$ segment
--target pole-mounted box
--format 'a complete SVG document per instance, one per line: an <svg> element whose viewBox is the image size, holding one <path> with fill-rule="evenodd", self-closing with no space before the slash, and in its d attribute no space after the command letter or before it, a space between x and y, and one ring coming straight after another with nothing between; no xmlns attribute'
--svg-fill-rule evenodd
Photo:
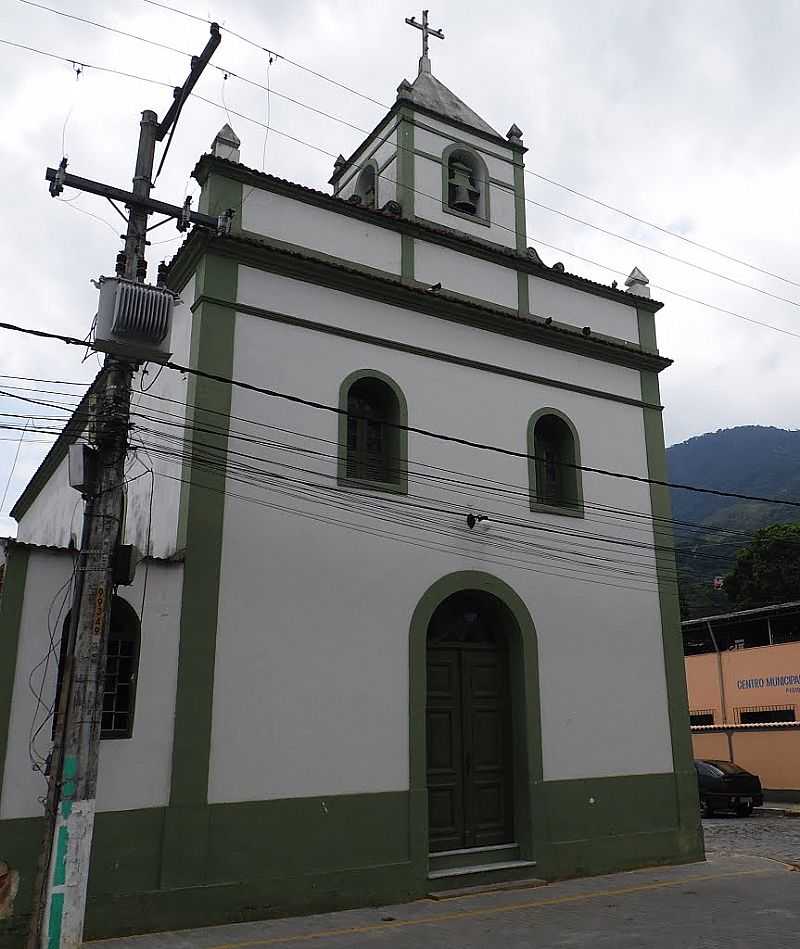
<svg viewBox="0 0 800 949"><path fill-rule="evenodd" d="M173 310L176 300L175 294L168 290L119 277L100 277L100 297L95 329L94 344L96 348L125 359L140 361L166 362L171 356L170 346Z"/></svg>

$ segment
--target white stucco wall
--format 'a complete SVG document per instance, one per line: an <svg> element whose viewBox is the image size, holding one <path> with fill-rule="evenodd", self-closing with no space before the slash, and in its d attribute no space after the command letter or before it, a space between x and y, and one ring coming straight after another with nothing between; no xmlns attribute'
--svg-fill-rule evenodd
<svg viewBox="0 0 800 949"><path fill-rule="evenodd" d="M427 514L371 493L320 490L312 501L306 488L283 481L258 487L231 482L230 490L258 503L226 498L213 719L209 798L212 802L394 790L408 788L408 637L411 614L431 583L454 570L485 569L509 583L526 602L538 629L545 779L671 771L672 767L657 587L648 554L616 572L574 563L581 540L532 531L516 534L496 523L485 533L469 533L463 514ZM342 378L356 369L375 368L395 379L407 398L410 424L524 451L527 421L536 409L549 405L568 413L579 433L584 463L647 475L641 409L596 399L241 315L237 317L234 375L335 406ZM521 495L504 500L494 492L460 494L457 485L410 482L412 492L445 509L503 512L527 522L642 539L639 525L610 521L591 511L584 522L528 511L526 461L410 435L409 459L519 486ZM441 339L439 321L242 269L238 288L243 298L266 293L272 307L339 324L368 318L374 332L390 324L397 335L427 346ZM232 414L316 436L321 442L285 435L282 440L330 454L328 458L251 447L273 471L333 487L338 416L234 389ZM585 474L585 500L649 512L647 487ZM534 372L541 348L470 330L469 352L497 363L516 358ZM585 381L582 357L547 351L542 367ZM454 325L442 324L452 352L466 342ZM618 557L617 549L601 544L595 554ZM648 574L647 579L620 576L625 568ZM308 469L303 473L277 466L279 462ZM617 370L597 363L597 373Z"/></svg>
<svg viewBox="0 0 800 949"><path fill-rule="evenodd" d="M515 339L384 304L370 301L341 292L270 274L240 265L238 281L238 298L240 302L303 318L429 349L495 364L519 371L567 381L634 399L641 399L641 385L638 371ZM303 375L295 377L294 388L306 381ZM437 373L437 363L432 363L430 372Z"/></svg>
<svg viewBox="0 0 800 949"><path fill-rule="evenodd" d="M375 134L365 139L358 151L352 156L352 164L342 176L338 183L335 194L344 198L348 197L353 191L359 171L367 162L372 160L376 161L379 167L385 163L392 154L396 153L397 147L397 120L393 115Z"/></svg>
<svg viewBox="0 0 800 949"><path fill-rule="evenodd" d="M107 741L101 742L98 784L98 809L102 811L164 806L169 798L178 648L182 565L150 563L142 628L133 738ZM28 751L32 722L41 723L44 711L36 712L36 701L27 683L31 676L36 693L41 688L43 702L52 707L55 698L58 645L62 625L70 603L58 615L64 592L56 600L50 617L55 636L55 652L42 679L43 668L36 668L49 649L48 611L53 597L69 577L74 566L70 553L30 550L9 727L8 746L0 796L0 819L40 816L43 808L38 799L46 793L45 777L32 769ZM134 585L118 590L140 615L145 565L140 565ZM51 725L46 724L36 740L36 749L44 756L50 751Z"/></svg>
<svg viewBox="0 0 800 949"><path fill-rule="evenodd" d="M415 276L418 281L431 284L441 282L443 289L460 293L495 304L517 310L518 304L517 271L428 242L415 240Z"/></svg>
<svg viewBox="0 0 800 949"><path fill-rule="evenodd" d="M260 235L271 237L343 259L395 274L400 274L401 248L401 236L390 229L369 224L341 214L268 192L256 189L250 194L243 206L243 229Z"/></svg>
<svg viewBox="0 0 800 949"><path fill-rule="evenodd" d="M175 439L183 437L189 376L150 364L143 382L141 370L135 376L131 401L131 420L134 426L132 440L137 454L130 457L127 466L128 483L126 502L125 542L135 544L139 550L159 558L171 557L177 550L182 468L181 459L162 454L159 449L181 453L182 447ZM192 277L181 294L182 304L174 309L172 341L173 361L186 366L190 363L192 304L195 298L196 277ZM155 479L148 474L137 477L149 468L155 472ZM143 442L151 448L138 448Z"/></svg>
<svg viewBox="0 0 800 949"><path fill-rule="evenodd" d="M512 160L513 156L511 149L488 141L481 137L450 126L429 116L419 116L414 131L414 139L415 149L439 157L448 145L456 142L466 145L479 153L486 164L490 177L513 186L514 181ZM437 131L430 131L420 125L428 126Z"/></svg>
<svg viewBox="0 0 800 949"><path fill-rule="evenodd" d="M516 246L514 202L513 193L504 187L499 187L489 183L490 215L490 226L464 216L450 213L443 208L443 189L441 164L421 156L415 155L415 216L432 223L460 231L483 240L506 246Z"/></svg>
<svg viewBox="0 0 800 949"><path fill-rule="evenodd" d="M529 276L529 303L531 313L541 317L551 316L554 320L581 327L589 325L595 332L639 344L637 315L635 306L630 306L533 276Z"/></svg>
<svg viewBox="0 0 800 949"><path fill-rule="evenodd" d="M80 542L83 505L80 495L69 485L68 462L66 456L55 470L53 474L18 523L17 539L22 542L46 546L57 546L68 547L71 541L76 544Z"/></svg>

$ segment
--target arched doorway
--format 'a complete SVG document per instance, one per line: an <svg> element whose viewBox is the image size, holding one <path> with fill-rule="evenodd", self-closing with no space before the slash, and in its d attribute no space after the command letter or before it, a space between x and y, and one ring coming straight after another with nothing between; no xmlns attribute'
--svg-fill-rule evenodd
<svg viewBox="0 0 800 949"><path fill-rule="evenodd" d="M493 846L514 841L514 775L512 747L511 685L509 674L509 645L514 619L505 605L494 595L484 590L464 589L447 596L435 609L428 625L426 644L426 771L428 795L429 852Z"/></svg>

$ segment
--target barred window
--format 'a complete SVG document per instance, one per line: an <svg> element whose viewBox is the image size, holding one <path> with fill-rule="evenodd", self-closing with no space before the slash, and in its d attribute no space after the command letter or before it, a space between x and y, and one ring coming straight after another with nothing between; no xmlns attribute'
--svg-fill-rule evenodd
<svg viewBox="0 0 800 949"><path fill-rule="evenodd" d="M743 707L735 709L739 724L755 724L781 722L796 722L796 711L793 705L785 706L771 706Z"/></svg>
<svg viewBox="0 0 800 949"><path fill-rule="evenodd" d="M139 619L133 608L121 597L113 596L109 634L107 645L101 720L101 739L132 738L133 729L136 685L140 644L140 628ZM54 736L58 727L60 702L70 634L71 614L67 614L62 630L53 731Z"/></svg>
<svg viewBox="0 0 800 949"><path fill-rule="evenodd" d="M690 710L690 726L697 726L714 725L714 710Z"/></svg>

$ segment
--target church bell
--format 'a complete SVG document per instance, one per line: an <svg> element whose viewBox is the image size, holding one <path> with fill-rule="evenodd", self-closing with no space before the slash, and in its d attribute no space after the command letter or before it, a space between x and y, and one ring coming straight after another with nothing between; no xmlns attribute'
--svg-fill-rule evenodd
<svg viewBox="0 0 800 949"><path fill-rule="evenodd" d="M472 177L472 171L468 166L457 161L451 161L449 169L449 205L454 209L474 216L478 211L477 203L480 193L474 185Z"/></svg>

